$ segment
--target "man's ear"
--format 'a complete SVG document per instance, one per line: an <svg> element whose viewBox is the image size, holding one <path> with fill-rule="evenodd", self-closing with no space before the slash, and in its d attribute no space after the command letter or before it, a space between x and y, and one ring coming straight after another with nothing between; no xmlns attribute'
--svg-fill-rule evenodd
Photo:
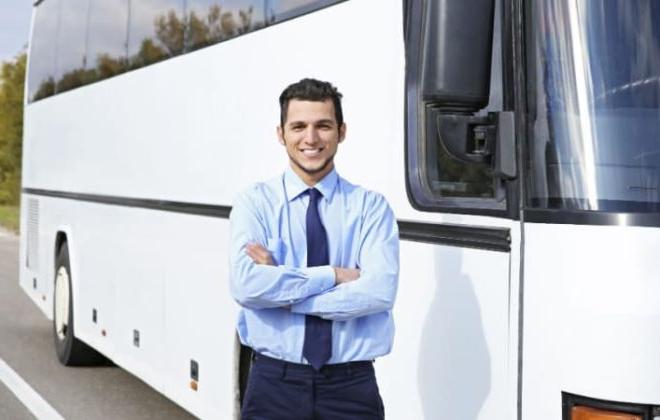
<svg viewBox="0 0 660 420"><path fill-rule="evenodd" d="M339 143L343 142L345 138L347 128L345 123L341 123L343 124L339 127Z"/></svg>
<svg viewBox="0 0 660 420"><path fill-rule="evenodd" d="M282 126L277 126L276 129L277 134L279 141L280 144L285 145L284 132Z"/></svg>

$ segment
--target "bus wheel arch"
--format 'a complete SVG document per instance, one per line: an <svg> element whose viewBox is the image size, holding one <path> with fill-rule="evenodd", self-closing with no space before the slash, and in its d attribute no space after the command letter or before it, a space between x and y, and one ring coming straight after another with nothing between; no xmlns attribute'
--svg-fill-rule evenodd
<svg viewBox="0 0 660 420"><path fill-rule="evenodd" d="M56 235L53 298L53 332L55 348L58 359L64 366L90 366L104 363L105 359L102 355L75 336L73 301L74 297L69 252L69 244L66 234L61 231Z"/></svg>

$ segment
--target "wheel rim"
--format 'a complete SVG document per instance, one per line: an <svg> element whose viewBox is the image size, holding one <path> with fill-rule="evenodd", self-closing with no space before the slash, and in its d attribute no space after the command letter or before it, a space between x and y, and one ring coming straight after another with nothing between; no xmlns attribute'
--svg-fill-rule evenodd
<svg viewBox="0 0 660 420"><path fill-rule="evenodd" d="M67 270L64 266L60 266L57 272L55 284L55 310L54 312L56 333L59 340L64 340L67 334L69 315L69 276Z"/></svg>

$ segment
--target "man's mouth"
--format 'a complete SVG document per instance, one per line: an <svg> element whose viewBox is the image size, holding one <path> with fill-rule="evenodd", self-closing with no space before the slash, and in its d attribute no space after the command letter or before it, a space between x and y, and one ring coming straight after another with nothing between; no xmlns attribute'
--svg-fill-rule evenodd
<svg viewBox="0 0 660 420"><path fill-rule="evenodd" d="M305 156L312 157L319 155L320 155L323 150L323 148L316 148L314 149L301 149L301 151Z"/></svg>

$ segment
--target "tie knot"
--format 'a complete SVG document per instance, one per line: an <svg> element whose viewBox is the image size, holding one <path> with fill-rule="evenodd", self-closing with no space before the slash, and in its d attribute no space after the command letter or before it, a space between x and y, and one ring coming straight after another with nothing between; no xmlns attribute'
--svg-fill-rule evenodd
<svg viewBox="0 0 660 420"><path fill-rule="evenodd" d="M311 188L307 191L309 191L310 198L310 202L317 202L317 201L322 195L320 191L315 188Z"/></svg>

